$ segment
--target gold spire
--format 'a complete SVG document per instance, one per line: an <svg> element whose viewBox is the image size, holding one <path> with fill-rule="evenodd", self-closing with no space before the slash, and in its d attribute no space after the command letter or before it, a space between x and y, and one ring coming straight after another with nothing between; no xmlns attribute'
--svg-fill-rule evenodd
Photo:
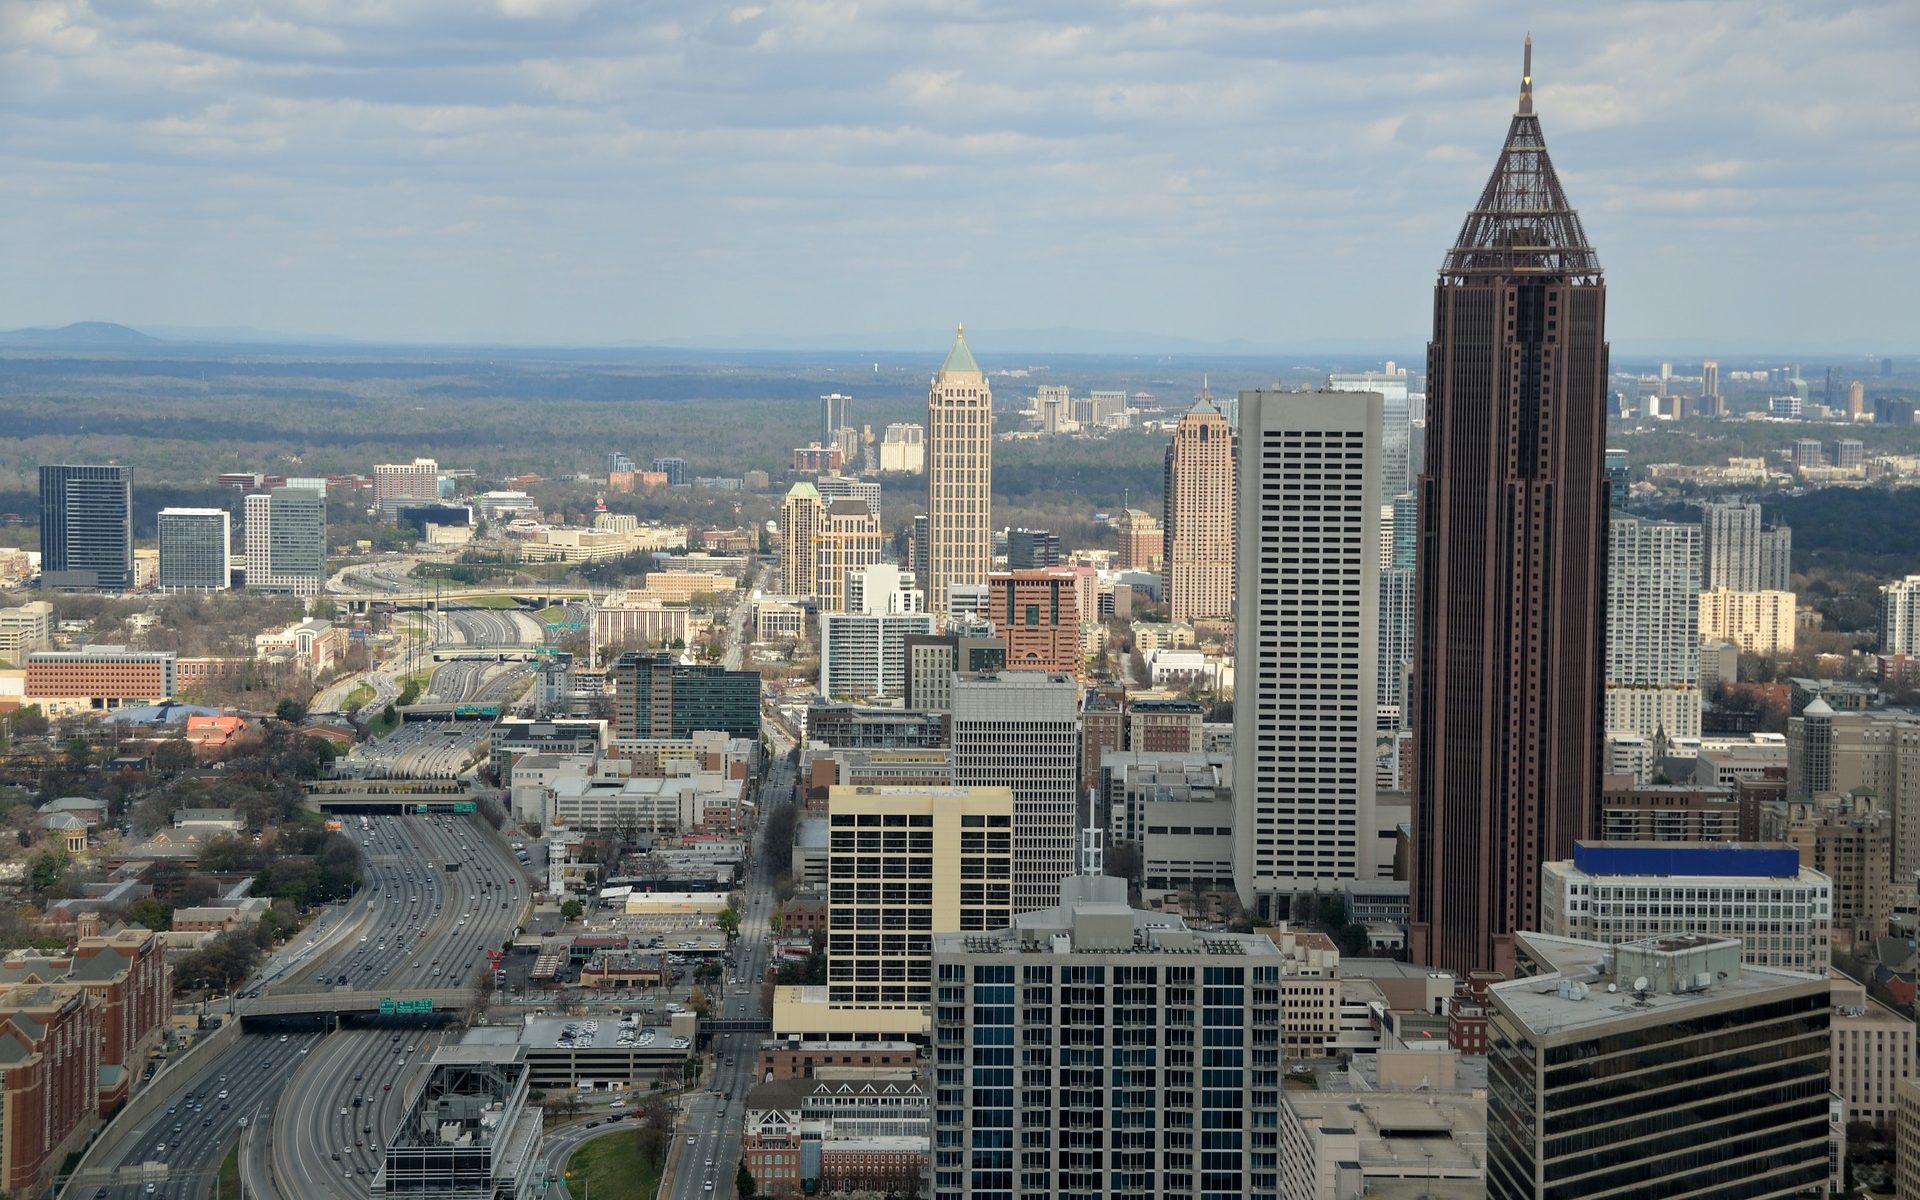
<svg viewBox="0 0 1920 1200"><path fill-rule="evenodd" d="M1522 114L1532 114L1531 45L1530 31L1525 38L1523 61L1523 76L1518 111Z"/></svg>

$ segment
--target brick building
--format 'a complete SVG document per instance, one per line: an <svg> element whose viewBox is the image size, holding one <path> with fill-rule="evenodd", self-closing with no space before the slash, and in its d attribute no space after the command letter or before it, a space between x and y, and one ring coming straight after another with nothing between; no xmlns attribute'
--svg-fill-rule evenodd
<svg viewBox="0 0 1920 1200"><path fill-rule="evenodd" d="M126 704L143 704L172 697L177 687L177 657L171 652L133 651L124 646L95 646L73 651L39 651L26 655L25 696L85 700L94 709L116 708Z"/></svg>
<svg viewBox="0 0 1920 1200"><path fill-rule="evenodd" d="M993 573L989 577L989 616L1006 646L1006 668L1010 670L1059 672L1077 675L1081 661L1076 573L1054 567Z"/></svg>

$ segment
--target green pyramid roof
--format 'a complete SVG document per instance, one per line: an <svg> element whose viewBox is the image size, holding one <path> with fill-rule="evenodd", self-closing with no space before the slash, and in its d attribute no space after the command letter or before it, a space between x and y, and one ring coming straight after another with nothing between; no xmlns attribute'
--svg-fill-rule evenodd
<svg viewBox="0 0 1920 1200"><path fill-rule="evenodd" d="M968 373L982 373L965 342L963 325L956 327L956 336L952 347L941 368L941 374L961 372Z"/></svg>

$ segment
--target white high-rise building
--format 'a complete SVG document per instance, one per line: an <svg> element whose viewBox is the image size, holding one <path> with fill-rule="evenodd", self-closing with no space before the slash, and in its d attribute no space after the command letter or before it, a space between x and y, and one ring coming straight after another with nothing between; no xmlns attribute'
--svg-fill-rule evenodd
<svg viewBox="0 0 1920 1200"><path fill-rule="evenodd" d="M1061 881L1075 871L1075 838L1079 817L1078 778L1080 755L1079 694L1074 676L1056 673L1009 671L989 674L956 674L953 681L950 735L953 784L971 787L1010 787L1014 794L1013 907L1016 914L1050 907L1058 901Z"/></svg>
<svg viewBox="0 0 1920 1200"><path fill-rule="evenodd" d="M946 612L949 589L956 584L985 584L992 565L991 496L993 410L990 386L965 342L963 328L957 328L954 343L930 389L926 447L928 486L928 548L926 577L921 581L930 611Z"/></svg>
<svg viewBox="0 0 1920 1200"><path fill-rule="evenodd" d="M1377 392L1383 397L1383 408L1380 468L1383 473L1383 495L1391 497L1410 491L1415 473L1410 462L1410 450L1412 411L1407 370L1389 362L1382 372L1334 373L1328 375L1328 390L1347 392Z"/></svg>
<svg viewBox="0 0 1920 1200"><path fill-rule="evenodd" d="M1791 529L1785 526L1763 528L1761 506L1753 503L1728 503L1704 505L1702 528L1702 590L1726 589L1733 592L1788 591L1791 587Z"/></svg>
<svg viewBox="0 0 1920 1200"><path fill-rule="evenodd" d="M1880 649L1883 654L1920 655L1920 574L1911 574L1881 587L1881 634Z"/></svg>
<svg viewBox="0 0 1920 1200"><path fill-rule="evenodd" d="M1786 845L1699 844L1639 841L1576 841L1572 861L1548 862L1542 869L1541 933L1617 944L1681 932L1740 940L1744 962L1824 975L1830 964L1834 881L1801 863L1798 850Z"/></svg>
<svg viewBox="0 0 1920 1200"><path fill-rule="evenodd" d="M244 540L247 558L246 588L251 591L277 592L309 597L318 595L325 580L325 498L318 493L304 489L285 487L244 497Z"/></svg>
<svg viewBox="0 0 1920 1200"><path fill-rule="evenodd" d="M923 611L920 591L909 584L911 577L892 564L874 563L849 572L845 579L848 612L822 611L819 618L821 659L820 690L828 698L890 699L904 696L906 669L906 638L935 632L934 616Z"/></svg>
<svg viewBox="0 0 1920 1200"><path fill-rule="evenodd" d="M1381 502L1379 456L1383 402L1378 392L1248 392L1240 393L1237 546L1238 591L1234 721L1235 881L1243 905L1258 913L1274 895L1339 888L1341 881L1374 876L1376 856L1374 765L1380 587L1377 523Z"/></svg>
<svg viewBox="0 0 1920 1200"><path fill-rule="evenodd" d="M226 509L206 508L166 508L159 512L157 518L158 548L158 589L164 592L227 590L231 581L231 515Z"/></svg>
<svg viewBox="0 0 1920 1200"><path fill-rule="evenodd" d="M1697 525L1652 521L1630 516L1615 516L1610 521L1607 595L1605 730L1635 734L1651 737L1663 730L1670 737L1694 737L1700 734L1701 698L1699 686L1699 580L1701 573L1701 528Z"/></svg>

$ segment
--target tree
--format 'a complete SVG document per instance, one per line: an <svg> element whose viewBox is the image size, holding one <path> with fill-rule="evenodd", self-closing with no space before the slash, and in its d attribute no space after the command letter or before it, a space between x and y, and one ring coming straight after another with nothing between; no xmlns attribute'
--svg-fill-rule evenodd
<svg viewBox="0 0 1920 1200"><path fill-rule="evenodd" d="M711 1010L711 1003L704 989L696 986L690 991L688 1004L691 1009L703 1020L709 1017Z"/></svg>
<svg viewBox="0 0 1920 1200"><path fill-rule="evenodd" d="M583 917L585 910L584 902L576 898L565 901L561 907L561 913L564 919L570 921L578 921Z"/></svg>
<svg viewBox="0 0 1920 1200"><path fill-rule="evenodd" d="M735 1189L739 1200L754 1200L758 1195L757 1186L753 1177L745 1162L739 1164L736 1174Z"/></svg>
<svg viewBox="0 0 1920 1200"><path fill-rule="evenodd" d="M716 922L726 935L730 941L738 936L741 919L741 915L737 908L730 906L719 912Z"/></svg>
<svg viewBox="0 0 1920 1200"><path fill-rule="evenodd" d="M192 746L182 739L171 739L161 742L154 748L153 763L156 771L171 774L190 768L194 763L194 754Z"/></svg>
<svg viewBox="0 0 1920 1200"><path fill-rule="evenodd" d="M286 698L279 701L275 708L275 715L278 720L290 724L296 724L303 720L306 714L306 706L302 703L291 698Z"/></svg>
<svg viewBox="0 0 1920 1200"><path fill-rule="evenodd" d="M35 892L46 892L58 882L71 863L71 857L64 847L55 845L34 858L29 870L29 882Z"/></svg>
<svg viewBox="0 0 1920 1200"><path fill-rule="evenodd" d="M125 915L129 922L157 931L170 929L173 907L150 897L136 901L128 906Z"/></svg>

